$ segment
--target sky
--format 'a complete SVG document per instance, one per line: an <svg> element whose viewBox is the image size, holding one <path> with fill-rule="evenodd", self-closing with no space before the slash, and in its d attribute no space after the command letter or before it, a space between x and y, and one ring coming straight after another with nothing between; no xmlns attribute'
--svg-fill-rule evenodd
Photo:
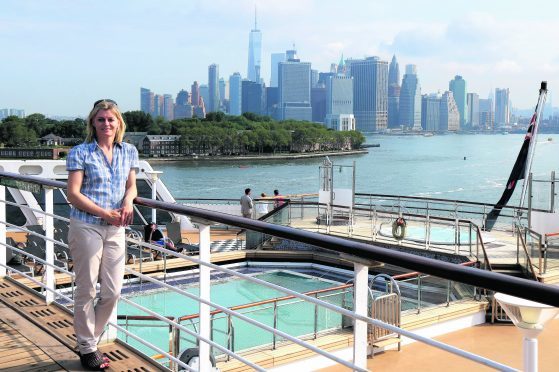
<svg viewBox="0 0 559 372"><path fill-rule="evenodd" d="M24 109L27 115L37 112L47 115L86 116L95 100L106 97L116 100L123 111L140 110L140 87L146 87L158 94L176 94L182 89L189 90L193 80L207 84L209 64L218 63L220 76L226 79L237 70L246 78L249 33L254 24L254 7L258 8L258 26L262 33L262 75L268 85L270 78L270 54L291 49L294 44L302 61L311 62L313 70L328 71L332 62L338 62L342 53L346 59L376 56L388 61L396 54L402 75L406 64L416 64L423 94L448 90L448 82L457 74L467 81L467 90L486 98L493 88L509 88L512 106L525 109L533 108L536 102L540 81L547 80L551 93L559 82L559 2L551 0L481 0L456 1L422 0L280 0L95 0L1 0L0 5L0 108Z"/></svg>

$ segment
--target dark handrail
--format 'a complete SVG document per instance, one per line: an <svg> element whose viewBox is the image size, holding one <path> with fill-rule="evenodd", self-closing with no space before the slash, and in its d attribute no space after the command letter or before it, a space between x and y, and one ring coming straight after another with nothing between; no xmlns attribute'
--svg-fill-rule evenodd
<svg viewBox="0 0 559 372"><path fill-rule="evenodd" d="M304 243L356 257L356 261L365 260L371 260L383 262L447 279L520 297L552 306L559 307L559 288L528 280L509 276L502 274L458 265L378 246L293 228L197 208L137 197L134 201L138 205L165 210L171 212L188 216L192 219L194 223L209 224L214 222L234 226ZM53 187L66 187L65 183L57 181L46 180L38 177L28 176L5 172L0 172L0 178L11 178Z"/></svg>

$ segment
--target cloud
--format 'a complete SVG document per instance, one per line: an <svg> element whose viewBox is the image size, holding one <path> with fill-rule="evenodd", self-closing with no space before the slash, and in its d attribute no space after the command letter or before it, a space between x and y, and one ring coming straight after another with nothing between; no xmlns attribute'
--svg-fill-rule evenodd
<svg viewBox="0 0 559 372"><path fill-rule="evenodd" d="M496 73L513 74L520 73L522 70L522 68L517 61L504 59L495 64L494 66L494 70Z"/></svg>

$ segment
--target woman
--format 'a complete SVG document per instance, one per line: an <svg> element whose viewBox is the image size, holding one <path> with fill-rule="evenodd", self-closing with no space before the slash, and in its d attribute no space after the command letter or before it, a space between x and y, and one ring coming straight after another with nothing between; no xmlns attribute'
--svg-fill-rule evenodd
<svg viewBox="0 0 559 372"><path fill-rule="evenodd" d="M70 250L74 265L76 288L74 300L74 328L77 339L81 364L88 369L106 369L109 365L109 361L97 348L97 344L117 303L121 290L124 271L125 253L125 234L124 227L133 220L133 199L137 196L136 181L136 172L138 168L138 153L135 146L122 142L125 130L125 124L116 102L108 99L96 101L87 121L87 137L84 143L71 149L67 159L68 183L67 192L69 201L72 205L68 238ZM100 283L99 299L95 302L97 282Z"/></svg>

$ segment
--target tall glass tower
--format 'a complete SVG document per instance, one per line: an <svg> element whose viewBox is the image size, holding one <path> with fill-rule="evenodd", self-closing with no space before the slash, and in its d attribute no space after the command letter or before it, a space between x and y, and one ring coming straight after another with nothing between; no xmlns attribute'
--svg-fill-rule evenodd
<svg viewBox="0 0 559 372"><path fill-rule="evenodd" d="M260 30L258 29L257 25L256 8L255 11L255 18L254 29L251 30L249 37L248 65L247 75L248 79L255 82L260 82L261 60L262 35Z"/></svg>
<svg viewBox="0 0 559 372"><path fill-rule="evenodd" d="M219 66L216 64L211 64L208 69L208 94L209 92L208 112L215 112L219 111L220 106L219 83Z"/></svg>
<svg viewBox="0 0 559 372"><path fill-rule="evenodd" d="M467 93L466 81L460 75L456 75L454 79L449 82L449 90L452 91L454 99L458 108L459 113L460 117L460 129L464 129L468 121L467 112Z"/></svg>
<svg viewBox="0 0 559 372"><path fill-rule="evenodd" d="M391 62L389 66L388 83L388 128L396 128L400 126L399 119L399 110L400 92L401 88L400 83L400 78L399 65L394 54Z"/></svg>
<svg viewBox="0 0 559 372"><path fill-rule="evenodd" d="M404 75L400 92L399 109L399 121L401 125L418 130L421 129L421 89L418 77L417 76L417 70L416 66L411 64L406 66L406 72Z"/></svg>

